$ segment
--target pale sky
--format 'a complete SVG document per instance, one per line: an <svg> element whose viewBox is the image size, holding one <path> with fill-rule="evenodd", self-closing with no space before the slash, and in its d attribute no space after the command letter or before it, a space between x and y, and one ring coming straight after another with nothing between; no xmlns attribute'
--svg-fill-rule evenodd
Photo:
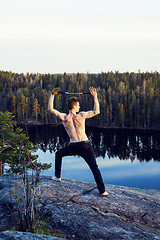
<svg viewBox="0 0 160 240"><path fill-rule="evenodd" d="M0 70L16 72L31 73L72 73L83 72L98 73L112 71L127 72L143 72L160 71L160 0L0 0Z"/></svg>

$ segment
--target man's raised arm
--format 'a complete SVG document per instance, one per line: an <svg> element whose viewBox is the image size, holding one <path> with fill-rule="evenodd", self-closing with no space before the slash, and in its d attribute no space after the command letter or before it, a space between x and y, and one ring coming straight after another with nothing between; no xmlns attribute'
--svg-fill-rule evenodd
<svg viewBox="0 0 160 240"><path fill-rule="evenodd" d="M53 108L54 96L58 93L59 89L58 88L54 88L51 93L51 94L48 105L48 110L56 116L59 117L60 116L60 112Z"/></svg>
<svg viewBox="0 0 160 240"><path fill-rule="evenodd" d="M99 114L100 112L100 108L98 99L97 94L96 88L90 87L89 90L94 99L94 105L93 110L85 112L81 112L81 116L85 118L90 118L95 116Z"/></svg>
<svg viewBox="0 0 160 240"><path fill-rule="evenodd" d="M100 112L100 108L98 99L97 94L96 88L90 87L89 89L92 96L93 96L94 100L94 106L93 111L95 115L99 114Z"/></svg>

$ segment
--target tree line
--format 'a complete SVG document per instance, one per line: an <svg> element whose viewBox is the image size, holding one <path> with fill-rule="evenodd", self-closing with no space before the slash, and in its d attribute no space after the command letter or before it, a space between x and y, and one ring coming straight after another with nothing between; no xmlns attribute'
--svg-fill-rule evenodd
<svg viewBox="0 0 160 240"><path fill-rule="evenodd" d="M37 122L45 124L58 124L60 121L48 112L48 102L52 89L58 86L61 91L75 92L80 92L87 91L90 86L97 88L100 104L101 114L93 118L87 120L87 124L96 126L109 127L145 128L160 129L160 74L157 72L149 72L141 73L127 72L123 73L117 72L103 72L95 74L88 73L58 74L42 74L38 73L32 74L22 74L4 71L0 71L0 111L9 111L13 113L17 122L22 123L35 120ZM55 98L54 105L56 109L62 112L68 112L66 101L67 103L68 95L57 94ZM91 95L80 95L80 102L81 110L89 110L93 108L93 100Z"/></svg>

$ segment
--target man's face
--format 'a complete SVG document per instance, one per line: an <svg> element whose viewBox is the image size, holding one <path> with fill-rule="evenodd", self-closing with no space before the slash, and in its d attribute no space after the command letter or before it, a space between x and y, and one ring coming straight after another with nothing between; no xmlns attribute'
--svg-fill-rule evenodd
<svg viewBox="0 0 160 240"><path fill-rule="evenodd" d="M74 106L75 111L78 113L80 108L80 105L78 101Z"/></svg>

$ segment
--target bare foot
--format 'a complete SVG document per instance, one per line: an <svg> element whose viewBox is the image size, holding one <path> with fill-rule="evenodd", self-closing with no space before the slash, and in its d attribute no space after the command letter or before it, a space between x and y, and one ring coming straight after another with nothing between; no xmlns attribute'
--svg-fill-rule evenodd
<svg viewBox="0 0 160 240"><path fill-rule="evenodd" d="M109 193L105 191L105 192L100 195L104 197L109 195Z"/></svg>
<svg viewBox="0 0 160 240"><path fill-rule="evenodd" d="M58 182L61 182L61 178L53 177L51 179Z"/></svg>

